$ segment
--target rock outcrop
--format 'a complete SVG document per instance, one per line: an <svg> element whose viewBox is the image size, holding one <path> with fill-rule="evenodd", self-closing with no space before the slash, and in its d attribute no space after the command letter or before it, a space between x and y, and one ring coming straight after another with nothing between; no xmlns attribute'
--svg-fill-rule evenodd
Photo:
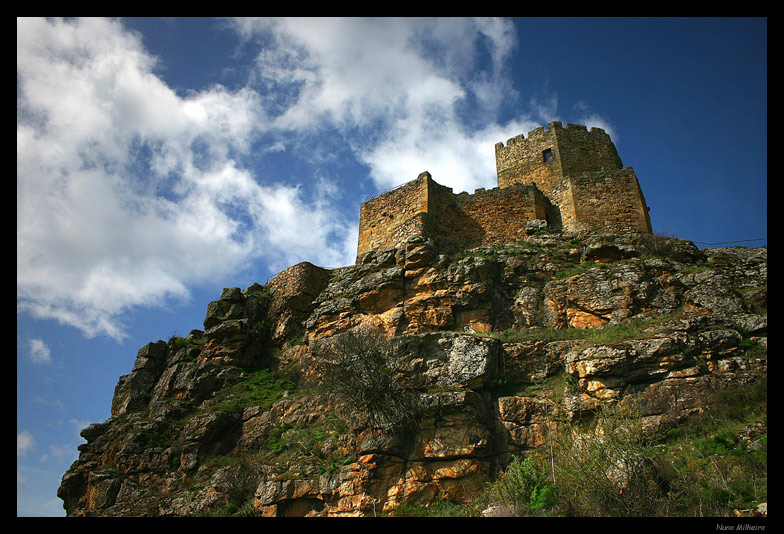
<svg viewBox="0 0 784 534"><path fill-rule="evenodd" d="M261 516L378 515L403 503L422 503L441 498L463 503L482 490L516 454L544 445L554 417L579 418L603 405L634 396L642 401L641 415L647 425L676 425L700 411L707 393L757 380L767 372L767 249L699 249L689 242L646 234L597 232L564 233L533 231L518 243L444 256L426 239L414 237L397 249L365 253L354 266L329 271L303 262L263 286L227 289L208 307L202 330L142 347L131 372L118 380L109 420L84 428L80 456L64 476L58 493L69 516L179 516L235 512ZM390 339L383 371L417 400L406 431L375 424L336 390L320 364L318 345L349 331Z"/></svg>

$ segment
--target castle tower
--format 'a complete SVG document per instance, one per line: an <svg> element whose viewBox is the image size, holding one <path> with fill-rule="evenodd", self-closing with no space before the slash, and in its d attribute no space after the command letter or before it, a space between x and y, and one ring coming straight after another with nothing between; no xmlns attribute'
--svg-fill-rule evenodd
<svg viewBox="0 0 784 534"><path fill-rule="evenodd" d="M560 122L550 122L547 129L540 127L529 132L527 138L521 134L495 146L498 182L499 187L508 187L515 183L535 184L549 199L556 208L548 216L548 222L553 225L571 225L582 223L592 226L624 228L652 232L647 206L632 167L624 167L610 136L601 128L588 129L583 125L569 124L564 128Z"/></svg>

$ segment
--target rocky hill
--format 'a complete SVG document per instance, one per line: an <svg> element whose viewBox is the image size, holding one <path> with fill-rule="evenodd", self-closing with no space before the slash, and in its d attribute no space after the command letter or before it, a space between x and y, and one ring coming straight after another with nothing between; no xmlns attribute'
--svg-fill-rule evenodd
<svg viewBox="0 0 784 534"><path fill-rule="evenodd" d="M109 420L85 428L79 458L64 475L58 494L69 516L153 516L228 515L289 516L380 515L440 502L470 505L500 480L509 480L508 467L538 451L553 451L553 437L564 424L587 426L608 408L633 404L641 431L671 436L699 417L721 393L767 389L767 248L698 249L690 242L642 233L614 234L606 231L552 232L531 223L527 237L514 244L444 256L425 238L411 237L401 248L366 253L353 266L329 271L306 263L293 266L266 285L227 289L208 307L202 330L142 347L131 372L118 380ZM728 442L748 452L766 447L766 416L742 424ZM742 502L747 508L755 506L754 496ZM617 485L622 494L629 482Z"/></svg>

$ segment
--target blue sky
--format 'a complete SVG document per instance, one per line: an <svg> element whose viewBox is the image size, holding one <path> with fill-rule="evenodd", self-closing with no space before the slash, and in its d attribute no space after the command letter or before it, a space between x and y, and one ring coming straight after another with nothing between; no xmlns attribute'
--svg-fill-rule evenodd
<svg viewBox="0 0 784 534"><path fill-rule="evenodd" d="M744 245L766 245L767 227L767 20L762 18L608 19L78 19L17 19L17 516L65 515L55 492L65 471L77 457L81 427L108 419L117 378L131 371L137 350L147 343L202 328L207 306L226 287L246 287L303 260L325 267L349 266L355 259L359 205L374 194L413 179L424 170L456 192L496 186L494 144L554 120L603 127L614 139L623 163L634 168L650 207L653 229L701 244L757 239Z"/></svg>

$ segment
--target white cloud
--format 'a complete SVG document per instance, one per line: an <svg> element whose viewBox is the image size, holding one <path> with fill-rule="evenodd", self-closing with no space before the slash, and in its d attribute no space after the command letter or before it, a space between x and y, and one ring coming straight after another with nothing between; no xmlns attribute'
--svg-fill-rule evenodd
<svg viewBox="0 0 784 534"><path fill-rule="evenodd" d="M527 120L521 120L504 126L492 125L471 135L461 131L457 123L449 124L440 133L410 128L369 149L364 155L374 174L374 178L380 186L391 187L407 182L423 171L429 171L437 182L453 188L455 192L467 191L472 192L478 187L491 188L497 186L495 155L495 144L500 141L505 143L510 136L509 132L527 132L536 127L537 123Z"/></svg>
<svg viewBox="0 0 784 534"><path fill-rule="evenodd" d="M39 458L39 462L43 463L51 460L56 461L61 463L66 462L74 462L78 457L78 451L74 449L73 444L58 445L54 444L49 444L48 448L49 452L44 454Z"/></svg>
<svg viewBox="0 0 784 534"><path fill-rule="evenodd" d="M276 44L272 51L267 45L257 59L259 82L285 87L286 102L274 121L275 127L307 133L322 127L338 128L348 139L359 158L371 168L371 176L378 188L385 189L412 180L422 171L429 170L436 180L459 191L494 186L495 180L494 143L517 134L521 124L534 125L529 121L517 122L502 129L495 121L495 112L501 101L515 95L504 73L504 62L517 44L513 24L497 19L307 19L240 19L235 22L238 32L247 38L257 37ZM472 117L460 116L469 98L479 108ZM490 57L489 65L481 64L479 59L484 53Z"/></svg>
<svg viewBox="0 0 784 534"><path fill-rule="evenodd" d="M595 127L601 128L608 134L615 144L618 144L619 140L619 136L613 125L603 116L596 114L592 114L580 118L577 123L584 125L589 129Z"/></svg>
<svg viewBox="0 0 784 534"><path fill-rule="evenodd" d="M34 437L29 431L25 430L17 434L17 456L26 456L28 452L29 452L35 449L36 443Z"/></svg>
<svg viewBox="0 0 784 534"><path fill-rule="evenodd" d="M40 364L46 364L51 363L51 350L41 339L31 339L29 343L30 351L30 359L33 363Z"/></svg>
<svg viewBox="0 0 784 534"><path fill-rule="evenodd" d="M604 129L605 131L613 140L617 145L618 139L618 134L616 130L608 119L595 111L586 103L582 101L578 101L573 108L578 117L577 123L584 125L589 128L596 127Z"/></svg>
<svg viewBox="0 0 784 534"><path fill-rule="evenodd" d="M280 229L294 225L316 251L329 251L326 240L332 234L349 231L338 223L324 224L316 232L304 232L313 218L326 222L328 207L304 204L295 188L260 185L240 163L249 153L254 135L265 128L265 117L256 92L245 88L233 92L219 86L181 98L152 72L157 61L146 52L136 35L125 30L119 22L102 19L64 21L20 18L17 22L17 293L18 309L79 328L88 336L104 334L120 339L124 336L122 316L130 307L160 305L170 298L187 298L189 285L229 274L262 254L290 257L291 250ZM315 258L339 262L351 256L329 252L315 254ZM266 235L254 231L262 226L271 231ZM268 224L270 217L276 217L274 227ZM303 220L302 209L311 219Z"/></svg>

